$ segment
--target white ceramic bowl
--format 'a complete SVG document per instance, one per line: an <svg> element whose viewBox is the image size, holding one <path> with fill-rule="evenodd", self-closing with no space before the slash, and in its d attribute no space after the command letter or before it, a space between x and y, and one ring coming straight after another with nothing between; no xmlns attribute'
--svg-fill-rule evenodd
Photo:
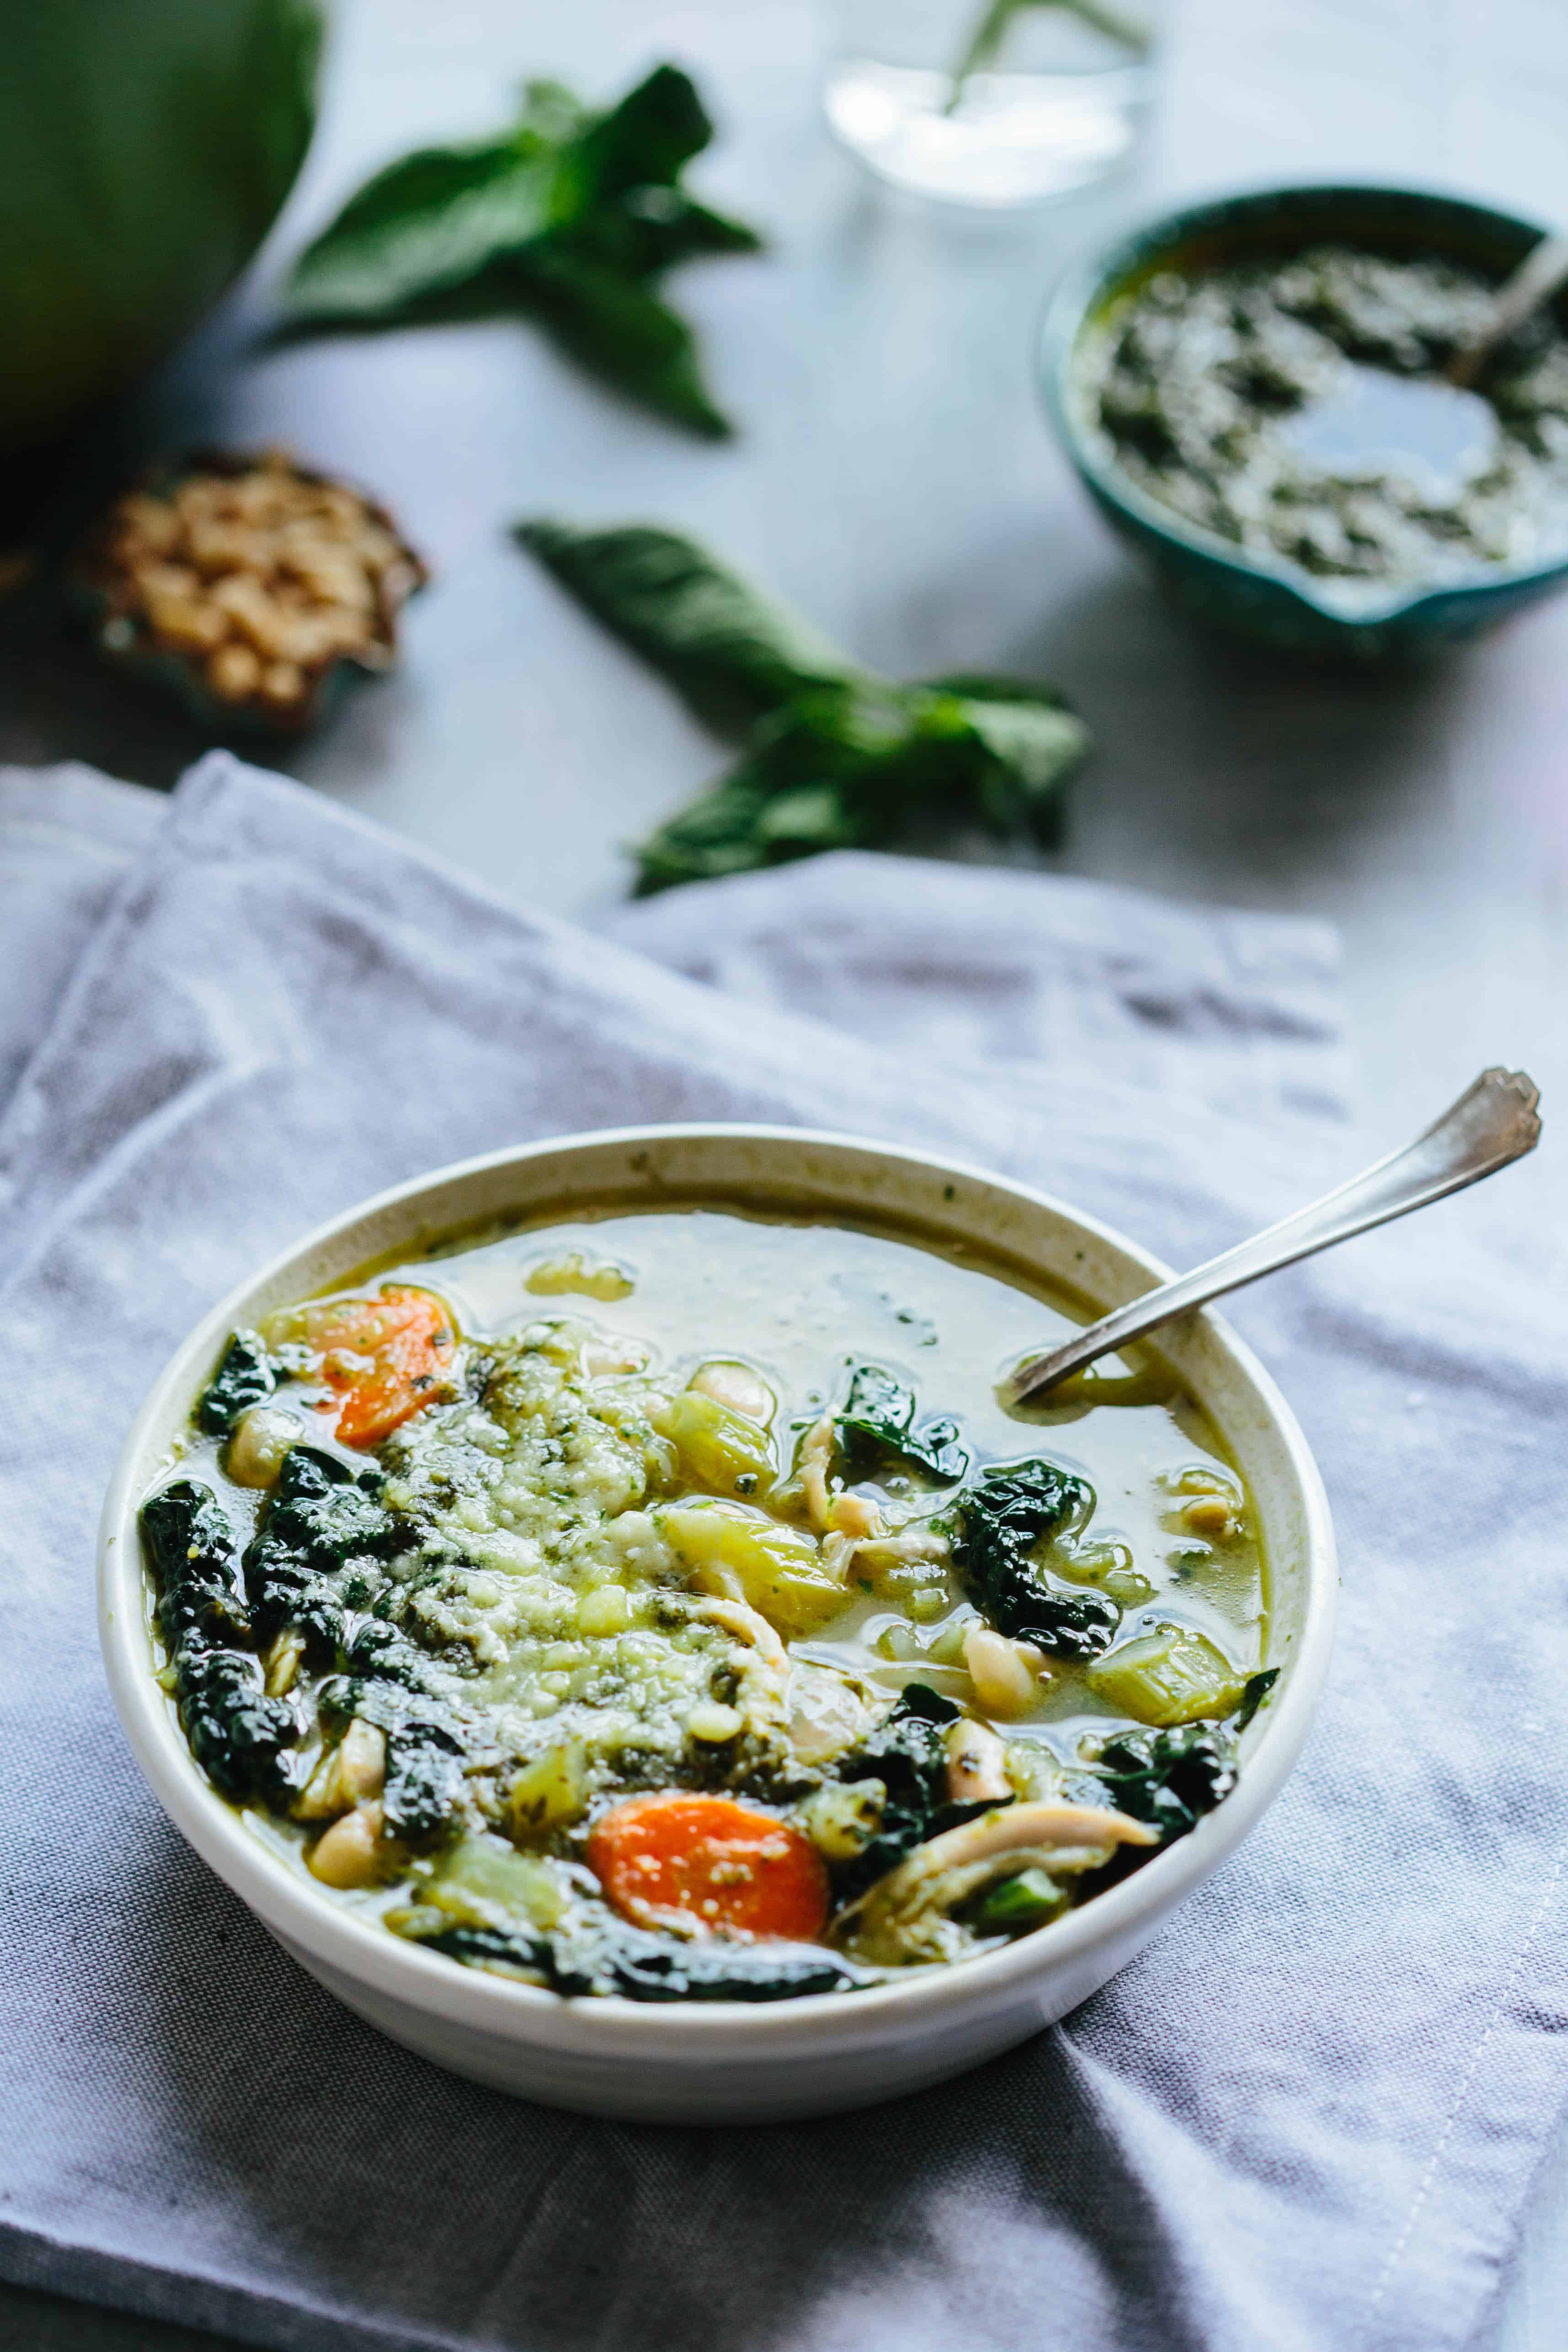
<svg viewBox="0 0 1568 2352"><path fill-rule="evenodd" d="M1079 1910L987 1956L888 1987L766 2004L640 2004L612 1998L571 2000L454 1964L360 1917L252 1835L194 1764L171 1703L158 1687L136 1514L227 1333L365 1265L490 1217L550 1211L570 1215L590 1201L665 1205L700 1196L857 1220L910 1219L931 1236L998 1251L1110 1307L1165 1279L1166 1268L1101 1225L1046 1197L967 1168L861 1141L793 1129L651 1127L551 1140L476 1160L393 1189L321 1228L220 1302L189 1336L156 1382L128 1438L106 1501L100 1548L100 1627L112 1693L137 1761L174 1824L301 1965L365 2019L432 2060L492 2086L581 2111L655 2121L752 2122L847 2109L934 2084L1018 2042L1081 2001L1137 1952L1251 1828L1285 1780L1305 1738L1327 1668L1337 1591L1331 1527L1318 1472L1291 1412L1263 1370L1218 1318L1202 1313L1166 1335L1162 1347L1227 1438L1255 1498L1271 1575L1269 1661L1284 1669L1271 1700L1245 1737L1239 1786L1193 1833Z"/></svg>

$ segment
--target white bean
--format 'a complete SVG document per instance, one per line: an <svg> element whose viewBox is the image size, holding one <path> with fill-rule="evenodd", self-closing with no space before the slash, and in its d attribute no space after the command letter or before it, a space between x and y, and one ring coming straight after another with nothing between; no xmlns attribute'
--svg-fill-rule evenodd
<svg viewBox="0 0 1568 2352"><path fill-rule="evenodd" d="M382 1809L379 1803L369 1803L343 1815L325 1832L310 1853L307 1864L312 1874L324 1884L342 1890L372 1885L379 1874L378 1842L382 1824Z"/></svg>
<svg viewBox="0 0 1568 2352"><path fill-rule="evenodd" d="M963 1645L965 1664L973 1680L980 1706L988 1715L1007 1717L1021 1714L1034 1702L1036 1681L1016 1643L985 1626L976 1625L966 1629Z"/></svg>
<svg viewBox="0 0 1568 2352"><path fill-rule="evenodd" d="M285 1455L303 1433L303 1425L294 1413L269 1406L255 1406L242 1416L228 1441L223 1463L227 1475L237 1485L258 1489L270 1488L276 1482Z"/></svg>

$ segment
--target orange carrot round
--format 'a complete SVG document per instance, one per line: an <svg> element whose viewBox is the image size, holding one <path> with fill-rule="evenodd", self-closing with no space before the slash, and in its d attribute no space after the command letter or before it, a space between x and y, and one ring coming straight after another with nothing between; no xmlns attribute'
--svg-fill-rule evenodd
<svg viewBox="0 0 1568 2352"><path fill-rule="evenodd" d="M639 1925L721 1927L763 1939L811 1940L820 1936L828 1914L828 1884L823 1860L808 1840L788 1823L727 1798L668 1791L626 1801L601 1817L589 1834L587 1856L615 1909Z"/></svg>
<svg viewBox="0 0 1568 2352"><path fill-rule="evenodd" d="M339 1440L354 1448L373 1449L437 1395L456 1344L449 1311L433 1294L414 1288L390 1287L373 1299L333 1302L307 1311L305 1328L310 1347L321 1355L322 1378L341 1402L336 1427Z"/></svg>

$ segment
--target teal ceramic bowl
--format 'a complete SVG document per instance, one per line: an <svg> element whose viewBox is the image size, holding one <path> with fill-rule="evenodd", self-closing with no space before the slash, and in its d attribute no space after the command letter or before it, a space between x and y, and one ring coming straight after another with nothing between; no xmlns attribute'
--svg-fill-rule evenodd
<svg viewBox="0 0 1568 2352"><path fill-rule="evenodd" d="M1149 496L1121 470L1093 414L1079 363L1086 339L1116 303L1165 267L1194 274L1234 260L1287 254L1321 241L1363 244L1391 255L1436 256L1479 268L1501 279L1545 232L1540 225L1461 198L1394 187L1325 185L1255 190L1214 200L1159 217L1070 270L1048 305L1038 353L1043 394L1050 419L1080 478L1112 527L1150 563L1162 584L1191 614L1236 635L1289 650L1372 658L1432 651L1486 628L1568 583L1568 555L1521 567L1479 566L1472 576L1428 589L1402 584L1382 593L1365 583L1321 579L1284 560L1260 556L1184 520Z"/></svg>

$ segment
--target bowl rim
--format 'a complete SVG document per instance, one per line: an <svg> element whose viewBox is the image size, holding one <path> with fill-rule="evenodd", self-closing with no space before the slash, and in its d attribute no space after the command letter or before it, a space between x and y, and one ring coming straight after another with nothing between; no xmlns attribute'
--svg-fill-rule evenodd
<svg viewBox="0 0 1568 2352"><path fill-rule="evenodd" d="M1092 492L1142 530L1247 578L1267 582L1317 617L1350 633L1378 628L1433 608L1544 583L1568 572L1568 551L1542 562L1479 567L1474 575L1395 591L1348 606L1327 593L1315 593L1311 575L1285 561L1248 551L1157 501L1090 445L1076 414L1071 375L1079 341L1094 309L1150 250L1281 202L1403 200L1414 207L1455 214L1540 240L1552 233L1542 224L1459 190L1370 177L1251 183L1194 196L1174 208L1154 210L1121 226L1112 239L1079 253L1047 297L1035 340L1037 383L1049 421L1070 462Z"/></svg>
<svg viewBox="0 0 1568 2352"><path fill-rule="evenodd" d="M97 1593L100 1638L111 1696L134 1758L163 1809L200 1856L286 1945L402 2006L521 2043L542 2041L605 2057L682 2044L695 2060L714 2044L754 2048L797 2040L805 2029L827 2045L860 2045L955 2007L991 2006L1027 1978L1056 1970L1161 1920L1245 1838L1285 1781L1310 1729L1330 1663L1339 1576L1331 1522L1321 1475L1295 1416L1267 1370L1223 1320L1205 1308L1192 1318L1220 1348L1281 1443L1305 1521L1302 1626L1275 1696L1257 1718L1237 1789L1194 1830L1088 1904L987 1955L913 1974L909 1980L762 2003L704 2001L637 2002L615 1995L569 1996L458 1964L389 1933L374 1917L343 1904L252 1832L201 1772L155 1676L137 1512L148 1488L141 1457L177 1397L191 1391L191 1363L216 1354L237 1313L258 1290L368 1218L410 1210L438 1189L564 1152L720 1139L874 1155L884 1161L990 1189L1068 1223L1163 1282L1172 1270L1114 1228L1048 1194L974 1164L847 1132L771 1124L695 1121L580 1131L474 1156L388 1187L321 1222L232 1286L190 1329L156 1377L124 1440L105 1499L99 1533Z"/></svg>

